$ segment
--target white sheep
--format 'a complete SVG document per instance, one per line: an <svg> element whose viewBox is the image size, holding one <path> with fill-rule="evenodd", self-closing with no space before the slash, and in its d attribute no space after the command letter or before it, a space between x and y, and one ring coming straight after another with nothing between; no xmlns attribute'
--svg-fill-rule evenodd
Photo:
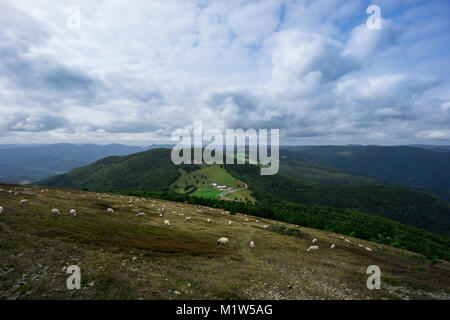
<svg viewBox="0 0 450 320"><path fill-rule="evenodd" d="M331 244L330 248L333 249L336 247L335 244Z"/></svg>
<svg viewBox="0 0 450 320"><path fill-rule="evenodd" d="M169 220L165 220L164 222L164 226L166 227L170 227L170 221Z"/></svg>
<svg viewBox="0 0 450 320"><path fill-rule="evenodd" d="M312 242L313 244L317 243L318 240L317 239L313 239Z"/></svg>
<svg viewBox="0 0 450 320"><path fill-rule="evenodd" d="M250 220L247 218L245 218L244 221L248 222Z"/></svg>
<svg viewBox="0 0 450 320"><path fill-rule="evenodd" d="M111 214L115 212L114 211L112 208L108 208L107 211L107 213Z"/></svg>
<svg viewBox="0 0 450 320"><path fill-rule="evenodd" d="M4 209L3 208L3 207L0 206L0 213L1 215Z"/></svg>
<svg viewBox="0 0 450 320"><path fill-rule="evenodd" d="M368 251L372 252L372 249L368 247L364 248Z"/></svg>
<svg viewBox="0 0 450 320"><path fill-rule="evenodd" d="M22 199L21 201L20 199L20 204L25 204L29 201L26 199Z"/></svg>
<svg viewBox="0 0 450 320"><path fill-rule="evenodd" d="M77 216L77 213L75 209L71 209L69 212L69 214L75 217Z"/></svg>
<svg viewBox="0 0 450 320"><path fill-rule="evenodd" d="M206 220L209 224L211 221L211 219L207 218L207 220Z"/></svg>
<svg viewBox="0 0 450 320"><path fill-rule="evenodd" d="M253 248L255 245L254 241L250 241L249 243L249 247Z"/></svg>
<svg viewBox="0 0 450 320"><path fill-rule="evenodd" d="M58 209L55 208L51 210L51 213L56 215L60 215L58 214L60 213Z"/></svg>
<svg viewBox="0 0 450 320"><path fill-rule="evenodd" d="M145 216L145 213L141 212L142 213L138 213L136 216L138 217L143 216Z"/></svg>
<svg viewBox="0 0 450 320"><path fill-rule="evenodd" d="M225 237L222 237L217 240L217 244L227 246L229 245L229 239Z"/></svg>
<svg viewBox="0 0 450 320"><path fill-rule="evenodd" d="M230 226L232 225L232 221L230 220L228 223L229 227Z"/></svg>
<svg viewBox="0 0 450 320"><path fill-rule="evenodd" d="M259 223L259 220L258 219L254 222Z"/></svg>
<svg viewBox="0 0 450 320"><path fill-rule="evenodd" d="M190 221L192 218L191 217L187 217L183 220L186 222Z"/></svg>
<svg viewBox="0 0 450 320"><path fill-rule="evenodd" d="M319 247L317 246L311 246L307 249L308 253L310 251L314 251L319 250Z"/></svg>

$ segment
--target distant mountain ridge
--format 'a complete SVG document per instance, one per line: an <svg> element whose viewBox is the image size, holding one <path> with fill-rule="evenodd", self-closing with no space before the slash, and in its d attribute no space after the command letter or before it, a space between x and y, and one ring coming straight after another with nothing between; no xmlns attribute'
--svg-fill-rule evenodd
<svg viewBox="0 0 450 320"><path fill-rule="evenodd" d="M308 146L304 147L290 147L286 149L308 158L346 171L355 174L376 179L384 182L388 181L397 183L431 193L442 198L447 201L450 201L450 152L437 152L429 149L405 146L388 147L374 146Z"/></svg>

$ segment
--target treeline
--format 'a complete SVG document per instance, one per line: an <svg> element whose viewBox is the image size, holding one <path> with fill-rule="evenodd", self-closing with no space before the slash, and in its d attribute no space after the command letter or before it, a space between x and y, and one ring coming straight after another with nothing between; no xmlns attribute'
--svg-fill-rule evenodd
<svg viewBox="0 0 450 320"><path fill-rule="evenodd" d="M254 204L250 203L217 200L190 196L183 194L168 192L157 192L133 190L123 190L116 192L118 194L154 198L205 206L222 209L230 212L230 214L241 213L292 223L301 226L334 232L392 246L408 250L422 254L431 259L442 259L450 261L450 238L434 234L384 218L347 209L273 201L260 201Z"/></svg>

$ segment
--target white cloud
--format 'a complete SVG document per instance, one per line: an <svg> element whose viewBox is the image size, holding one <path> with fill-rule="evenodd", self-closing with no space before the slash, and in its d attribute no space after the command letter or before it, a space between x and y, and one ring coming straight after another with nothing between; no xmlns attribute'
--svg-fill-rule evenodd
<svg viewBox="0 0 450 320"><path fill-rule="evenodd" d="M285 141L345 143L391 143L446 139L445 120L450 118L448 103L448 71L449 46L443 43L450 27L440 6L424 3L408 5L400 2L381 4L383 20L381 30L370 30L365 27L366 7L359 1L224 1L134 1L133 5L122 1L76 1L81 9L81 30L69 30L66 25L68 3L48 0L26 0L18 2L1 2L0 7L0 26L4 31L0 36L0 142L79 141L113 141L143 143L169 141L172 130L181 127L190 127L195 119L204 120L205 127L247 127L280 128ZM428 10L417 11L417 5Z"/></svg>

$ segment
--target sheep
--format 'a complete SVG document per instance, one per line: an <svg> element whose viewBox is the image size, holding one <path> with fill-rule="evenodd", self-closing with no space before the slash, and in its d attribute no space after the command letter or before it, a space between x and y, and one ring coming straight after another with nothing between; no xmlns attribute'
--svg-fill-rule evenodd
<svg viewBox="0 0 450 320"><path fill-rule="evenodd" d="M364 248L368 251L372 252L372 249L368 247Z"/></svg>
<svg viewBox="0 0 450 320"><path fill-rule="evenodd" d="M247 218L245 218L244 221L248 222L250 220Z"/></svg>
<svg viewBox="0 0 450 320"><path fill-rule="evenodd" d="M351 241L349 239L345 238L344 239L345 241L349 243L351 243Z"/></svg>
<svg viewBox="0 0 450 320"><path fill-rule="evenodd" d="M107 213L111 214L115 212L114 211L112 208L108 208L107 211Z"/></svg>
<svg viewBox="0 0 450 320"><path fill-rule="evenodd" d="M217 244L227 246L229 246L229 239L225 237L222 237L217 240Z"/></svg>
<svg viewBox="0 0 450 320"><path fill-rule="evenodd" d="M267 225L264 225L263 228L266 229L270 226Z"/></svg>
<svg viewBox="0 0 450 320"><path fill-rule="evenodd" d="M335 244L331 244L330 248L333 249L336 247Z"/></svg>
<svg viewBox="0 0 450 320"><path fill-rule="evenodd" d="M258 219L254 222L259 223L259 220Z"/></svg>
<svg viewBox="0 0 450 320"><path fill-rule="evenodd" d="M313 244L317 243L318 240L317 239L313 239L312 242Z"/></svg>
<svg viewBox="0 0 450 320"><path fill-rule="evenodd" d="M71 209L69 212L69 214L75 217L77 216L77 213L75 209Z"/></svg>
<svg viewBox="0 0 450 320"><path fill-rule="evenodd" d="M314 251L319 250L319 247L317 246L311 246L307 249L308 253L310 251Z"/></svg>
<svg viewBox="0 0 450 320"><path fill-rule="evenodd" d="M256 245L255 244L254 241L250 241L249 243L249 247L252 248Z"/></svg>
<svg viewBox="0 0 450 320"><path fill-rule="evenodd" d="M20 204L27 204L28 202L28 200L26 199L22 199L21 201L20 199Z"/></svg>
<svg viewBox="0 0 450 320"><path fill-rule="evenodd" d="M230 220L228 223L229 227L230 226L232 225L232 221Z"/></svg>
<svg viewBox="0 0 450 320"><path fill-rule="evenodd" d="M207 220L206 220L209 224L211 221L211 219L207 218Z"/></svg>
<svg viewBox="0 0 450 320"><path fill-rule="evenodd" d="M3 207L0 206L0 213L1 215L4 209L3 208Z"/></svg>
<svg viewBox="0 0 450 320"><path fill-rule="evenodd" d="M190 221L192 218L191 217L187 217L183 220L186 222Z"/></svg>
<svg viewBox="0 0 450 320"><path fill-rule="evenodd" d="M55 208L51 210L51 213L56 215L60 215L58 214L60 213L58 209Z"/></svg>
<svg viewBox="0 0 450 320"><path fill-rule="evenodd" d="M169 220L165 220L164 222L164 226L166 227L170 227L170 221Z"/></svg>
<svg viewBox="0 0 450 320"><path fill-rule="evenodd" d="M364 247L362 244L358 244L358 247L362 247L360 248Z"/></svg>
<svg viewBox="0 0 450 320"><path fill-rule="evenodd" d="M163 214L159 214L160 217L163 217Z"/></svg>
<svg viewBox="0 0 450 320"><path fill-rule="evenodd" d="M138 217L143 216L145 216L145 213L141 212L142 213L138 213L136 216Z"/></svg>

